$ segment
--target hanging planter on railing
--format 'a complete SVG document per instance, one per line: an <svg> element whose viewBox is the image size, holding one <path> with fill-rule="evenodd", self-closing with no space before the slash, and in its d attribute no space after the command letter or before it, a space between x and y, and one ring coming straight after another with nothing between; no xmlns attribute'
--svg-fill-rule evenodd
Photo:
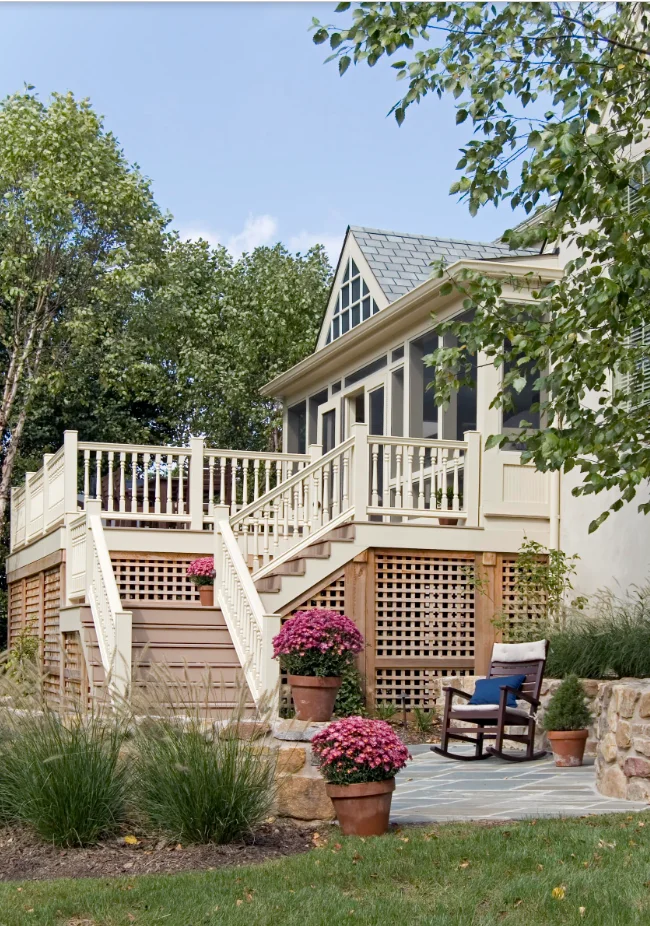
<svg viewBox="0 0 650 926"><path fill-rule="evenodd" d="M342 675L363 647L363 638L356 626L349 618L334 611L316 608L308 611L298 612L284 624L280 632L273 638L274 658L279 659L287 672L298 720L322 722L331 719L337 694L342 681Z"/></svg>
<svg viewBox="0 0 650 926"><path fill-rule="evenodd" d="M214 606L214 586L215 574L214 561L213 557L204 557L195 560L190 563L187 569L187 574L190 579L199 589L199 593L201 605L206 606Z"/></svg>

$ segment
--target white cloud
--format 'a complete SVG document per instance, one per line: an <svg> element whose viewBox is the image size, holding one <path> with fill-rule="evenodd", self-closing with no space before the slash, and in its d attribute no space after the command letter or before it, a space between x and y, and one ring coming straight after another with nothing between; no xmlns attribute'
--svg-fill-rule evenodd
<svg viewBox="0 0 650 926"><path fill-rule="evenodd" d="M277 240L278 223L276 218L268 214L256 216L251 215L247 218L242 231L230 237L226 243L226 247L235 257L239 257L243 252L250 252L256 247L273 243Z"/></svg>
<svg viewBox="0 0 650 926"><path fill-rule="evenodd" d="M244 252L249 252L258 246L271 245L284 239L279 233L279 223L276 217L268 214L257 215L249 214L241 231L229 236L219 231L198 224L182 228L179 233L182 240L192 240L205 239L213 248L222 243L236 259ZM343 241L343 235L314 234L302 229L298 234L289 236L286 245L290 251L304 253L315 244L323 244L331 262L334 266L338 258Z"/></svg>
<svg viewBox="0 0 650 926"><path fill-rule="evenodd" d="M316 244L323 244L331 262L334 266L338 259L343 241L343 235L313 234L303 230L299 234L291 236L288 241L288 247L290 251L304 253L311 247Z"/></svg>
<svg viewBox="0 0 650 926"><path fill-rule="evenodd" d="M179 235L181 240L185 241L189 239L195 241L202 239L206 241L214 248L220 243L221 237L218 232L206 228L194 227L180 228Z"/></svg>

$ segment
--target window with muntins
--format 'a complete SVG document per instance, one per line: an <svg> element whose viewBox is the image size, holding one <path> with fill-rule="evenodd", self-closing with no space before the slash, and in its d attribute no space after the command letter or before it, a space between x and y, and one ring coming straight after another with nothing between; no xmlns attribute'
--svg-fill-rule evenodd
<svg viewBox="0 0 650 926"><path fill-rule="evenodd" d="M370 294L369 288L363 279L353 257L348 257L343 282L333 312L333 317L328 334L327 343L337 339L348 331L378 312L379 308Z"/></svg>
<svg viewBox="0 0 650 926"><path fill-rule="evenodd" d="M619 374L616 384L617 388L623 390L627 396L630 409L641 408L650 405L650 325L643 324L633 330L627 341L629 347L637 357L634 370L624 374Z"/></svg>

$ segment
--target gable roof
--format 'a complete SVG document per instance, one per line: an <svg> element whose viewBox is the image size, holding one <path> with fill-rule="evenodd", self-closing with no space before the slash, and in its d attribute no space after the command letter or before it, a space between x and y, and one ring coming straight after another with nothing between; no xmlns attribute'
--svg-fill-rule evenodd
<svg viewBox="0 0 650 926"><path fill-rule="evenodd" d="M496 242L486 243L403 233L350 225L350 230L369 265L379 285L390 303L430 278L432 274L431 262L443 257L448 265L462 259L481 260L491 260L535 255L539 253L538 249L511 250L507 244Z"/></svg>

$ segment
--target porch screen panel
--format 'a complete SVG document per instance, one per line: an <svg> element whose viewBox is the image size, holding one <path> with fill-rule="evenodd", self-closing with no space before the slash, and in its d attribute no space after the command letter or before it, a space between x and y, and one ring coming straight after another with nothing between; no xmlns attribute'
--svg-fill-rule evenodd
<svg viewBox="0 0 650 926"><path fill-rule="evenodd" d="M436 696L433 680L441 676L473 674L475 659L474 554L390 551L376 550L375 557L375 698L377 703L391 702L410 710L416 707L431 707Z"/></svg>

